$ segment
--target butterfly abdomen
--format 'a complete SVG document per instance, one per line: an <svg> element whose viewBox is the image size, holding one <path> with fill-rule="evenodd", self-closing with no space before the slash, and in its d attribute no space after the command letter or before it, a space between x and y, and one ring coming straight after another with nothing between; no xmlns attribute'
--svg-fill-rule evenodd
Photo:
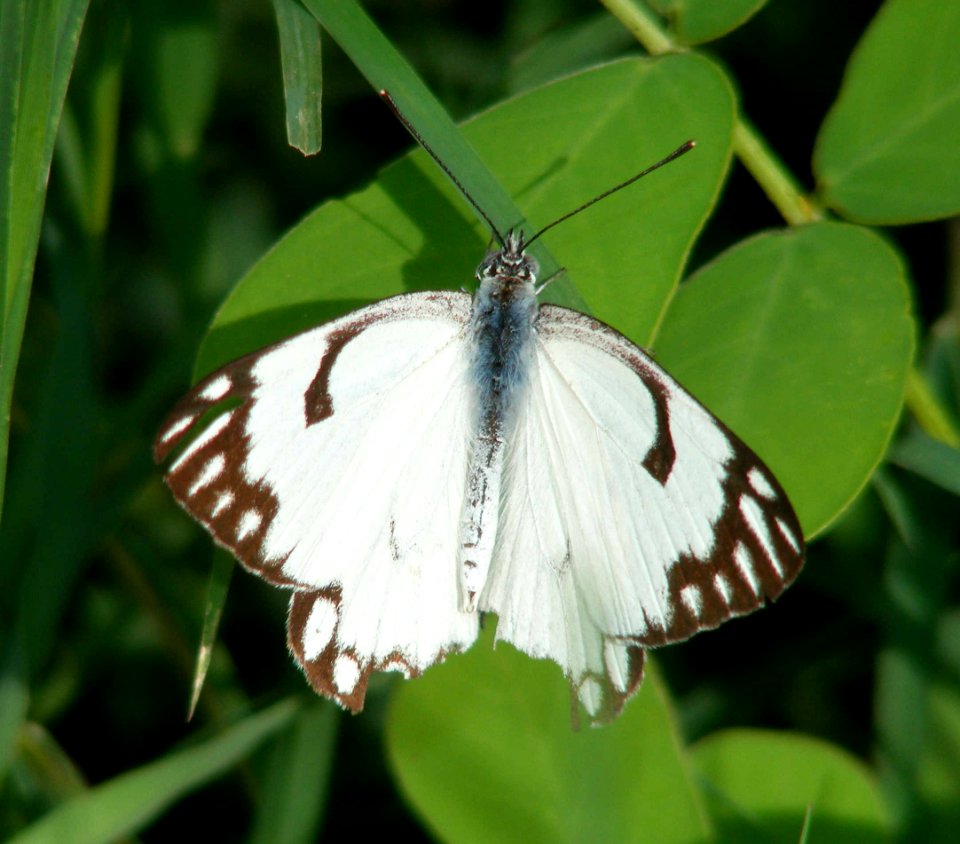
<svg viewBox="0 0 960 844"><path fill-rule="evenodd" d="M533 326L537 305L532 289L499 287L494 281L482 285L475 298L471 323L472 360L471 365L472 380L475 387L475 408L477 421L481 426L489 423L502 424L510 413L528 380L532 348Z"/></svg>

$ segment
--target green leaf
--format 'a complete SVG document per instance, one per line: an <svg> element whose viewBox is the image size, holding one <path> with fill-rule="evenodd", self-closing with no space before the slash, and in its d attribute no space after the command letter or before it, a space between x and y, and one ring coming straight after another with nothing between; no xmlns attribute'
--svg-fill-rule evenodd
<svg viewBox="0 0 960 844"><path fill-rule="evenodd" d="M308 844L317 840L326 804L336 743L340 713L336 706L326 700L314 698L300 709L287 730L277 738L270 749L265 768L261 802L251 838L251 844Z"/></svg>
<svg viewBox="0 0 960 844"><path fill-rule="evenodd" d="M53 810L9 841L8 844L46 844L53 841L74 844L106 844L144 828L170 805L188 793L230 769L266 738L289 724L296 711L296 702L286 700L248 718L215 737L191 747L173 752L157 761L125 773L96 787Z"/></svg>
<svg viewBox="0 0 960 844"><path fill-rule="evenodd" d="M441 840L459 842L572 842L593 841L640 842L702 842L709 832L689 778L666 694L654 671L617 721L599 729L570 730L571 701L568 685L555 663L532 660L503 642L491 649L493 623L468 653L454 656L414 682L400 684L393 699L388 722L387 740L390 763L407 798Z"/></svg>
<svg viewBox="0 0 960 844"><path fill-rule="evenodd" d="M635 51L636 41L619 20L604 10L593 15L573 21L570 25L548 32L520 54L512 65L508 82L511 93L518 93L556 80L560 77L579 71L627 52Z"/></svg>
<svg viewBox="0 0 960 844"><path fill-rule="evenodd" d="M85 235L92 241L102 238L108 226L114 185L114 169L116 165L123 71L130 22L126 7L115 0L98 4L92 19L85 22L88 28L95 27L98 33L97 47L91 50L86 42L80 51L56 143L54 167L60 186L71 206L74 218Z"/></svg>
<svg viewBox="0 0 960 844"><path fill-rule="evenodd" d="M887 0L859 44L848 67L838 99L824 123L817 141L814 161L821 201L849 218L872 223L905 223L950 216L960 211L960 55L960 3L937 0Z"/></svg>
<svg viewBox="0 0 960 844"><path fill-rule="evenodd" d="M810 812L807 840L813 844L820 842L860 844L891 841L888 816L874 780L863 764L835 746L800 735L754 730L728 730L713 734L691 747L694 768L703 778L703 791L723 842L762 842L794 844L804 832L808 808Z"/></svg>
<svg viewBox="0 0 960 844"><path fill-rule="evenodd" d="M145 76L140 91L165 150L178 160L188 160L196 155L213 106L217 80L217 45L218 31L215 8L211 0L142 0L133 8L140 17L135 32L144 34L144 40L134 45L139 55L135 70Z"/></svg>
<svg viewBox="0 0 960 844"><path fill-rule="evenodd" d="M915 430L898 442L891 451L890 461L906 469L956 495L960 495L960 451L928 436Z"/></svg>
<svg viewBox="0 0 960 844"><path fill-rule="evenodd" d="M954 680L937 682L928 691L929 715L926 732L926 740L919 759L917 787L922 804L922 815L918 820L916 841L949 841L960 837L960 803L957 799L957 784L960 773L960 689ZM954 643L959 640L960 626L955 615L949 628Z"/></svg>
<svg viewBox="0 0 960 844"><path fill-rule="evenodd" d="M87 0L54 0L41 4L30 0L4 0L0 5L0 128L0 230L0 514L2 509L9 439L9 424L14 382L25 322L52 153L79 36L87 8Z"/></svg>
<svg viewBox="0 0 960 844"><path fill-rule="evenodd" d="M932 704L934 687L943 676L951 653L950 639L941 634L942 621L947 612L956 571L954 502L929 487L919 496L916 482L901 474L880 472L875 486L904 540L889 542L881 582L884 592L881 620L883 643L874 664L874 751L883 788L904 840L921 841L932 840L917 831L924 814L923 797L919 788L925 755L940 738ZM942 750L951 758L949 735L942 736L947 741L930 755L936 756Z"/></svg>
<svg viewBox="0 0 960 844"><path fill-rule="evenodd" d="M716 39L745 23L765 5L768 0L652 0L651 4L661 13L669 18L678 41L687 44L696 44Z"/></svg>
<svg viewBox="0 0 960 844"><path fill-rule="evenodd" d="M0 784L4 779L11 760L16 739L25 721L30 700L22 647L16 636L9 636L0 655Z"/></svg>
<svg viewBox="0 0 960 844"><path fill-rule="evenodd" d="M406 61L355 0L328 2L321 0L301 0L304 6L344 51L376 91L387 90L401 111L423 139L447 165L467 191L502 230L522 221L522 216L513 201L511 194L503 188L456 127L441 105ZM545 265L550 273L554 270L554 262L549 258Z"/></svg>
<svg viewBox="0 0 960 844"><path fill-rule="evenodd" d="M801 228L762 234L732 248L693 276L678 292L655 344L659 361L760 454L784 485L808 536L821 532L858 494L884 455L902 407L906 379L913 356L914 323L901 260L885 242L870 231L842 224L822 223Z"/></svg>
<svg viewBox="0 0 960 844"><path fill-rule="evenodd" d="M734 102L724 77L710 62L691 54L654 60L626 60L597 68L509 101L468 123L462 130L504 184L513 191L534 223L541 226L662 157L689 136L702 139L699 147L685 157L549 232L545 237L593 313L642 343L649 339L676 286L693 239L711 209L729 161ZM386 169L376 183L342 201L324 204L288 233L237 286L220 311L197 359L199 372L373 300L408 290L454 288L469 283L489 235L476 229L464 201L419 150Z"/></svg>
<svg viewBox="0 0 960 844"><path fill-rule="evenodd" d="M299 0L272 0L279 30L286 110L287 135L289 144L308 156L321 150L322 134L321 109L322 77L320 29L314 17L305 10Z"/></svg>

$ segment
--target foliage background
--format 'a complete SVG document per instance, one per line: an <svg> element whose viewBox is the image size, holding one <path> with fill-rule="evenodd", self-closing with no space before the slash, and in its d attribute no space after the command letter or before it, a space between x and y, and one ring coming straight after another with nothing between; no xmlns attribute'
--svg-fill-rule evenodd
<svg viewBox="0 0 960 844"><path fill-rule="evenodd" d="M658 671L614 727L570 735L562 682L538 663L480 647L411 685L385 682L372 691L363 717L348 719L309 695L286 654L282 630L285 596L217 561L206 536L172 505L149 458L149 444L166 407L182 392L215 311L239 279L318 203L360 189L411 142L332 38L323 39L323 151L307 159L287 145L276 17L306 14L287 3L21 1L0 10L0 93L4 307L1 384L11 388L10 457L0 536L0 836L37 841L165 840L206 830L224 840L307 841L363 832L456 840L583 840L604 829L612 840L954 840L960 831L960 615L957 611L958 384L956 230L960 79L949 36L960 33L957 15L925 0L848 4L787 0L724 3L737 25L698 48L733 80L741 107L768 143L783 193L736 165L686 265L689 276L757 231L805 222L789 174L834 209L840 218L875 225L906 263L916 312L917 364L906 380L907 409L890 452L860 496L816 541L800 581L776 607L657 655ZM611 58L644 53L622 24L632 4L578 0L515 0L486 4L407 1L366 4L381 30L458 121L532 85ZM902 157L857 182L877 188L865 201L834 188L823 178L859 141L848 136L825 148L821 132L856 47L881 8L895 37L857 52L897 89L877 104L848 108ZM682 41L711 23L694 2L659 0L638 8L669 13L638 39L650 52L663 50L651 33ZM206 682L193 722L184 721L204 617L223 606ZM833 329L864 324L906 363L901 334L853 310L825 314ZM497 700L463 677L510 677L519 699ZM810 418L856 443L850 420L812 407ZM320 88L298 88L285 64L287 105L314 102ZM939 124L909 111L932 95ZM899 406L905 383L892 375L886 389ZM480 253L466 240L463 281ZM915 74L914 56L932 57L929 77ZM425 132L442 148L445 130L427 120ZM316 14L350 4L310 2ZM54 155L47 191L45 153Z"/></svg>

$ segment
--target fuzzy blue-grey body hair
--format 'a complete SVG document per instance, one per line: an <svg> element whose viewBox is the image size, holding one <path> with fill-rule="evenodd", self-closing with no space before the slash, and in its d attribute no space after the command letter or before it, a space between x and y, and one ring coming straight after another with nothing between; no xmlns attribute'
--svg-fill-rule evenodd
<svg viewBox="0 0 960 844"><path fill-rule="evenodd" d="M489 256L478 268L479 288L475 294L471 324L472 354L471 369L476 397L476 424L480 430L494 428L499 434L512 417L514 408L527 383L532 353L533 332L537 311L537 303L534 288L538 267L534 259L523 254L522 236L509 233L503 248Z"/></svg>
<svg viewBox="0 0 960 844"><path fill-rule="evenodd" d="M538 267L535 260L525 255L522 233L509 232L502 248L488 256L478 268L477 275L480 285L474 297L470 326L473 415L473 429L467 475L467 488L461 515L459 564L461 579L461 609L470 612L476 610L478 597L486 580L494 550L499 515L501 480L506 442L529 379L535 349L534 328L538 310L535 288Z"/></svg>

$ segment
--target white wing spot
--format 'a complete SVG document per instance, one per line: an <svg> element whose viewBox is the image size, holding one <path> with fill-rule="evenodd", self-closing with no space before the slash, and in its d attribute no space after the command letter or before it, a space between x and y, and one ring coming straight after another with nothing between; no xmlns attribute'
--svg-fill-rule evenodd
<svg viewBox="0 0 960 844"><path fill-rule="evenodd" d="M629 680L629 658L627 645L613 640L607 640L604 645L604 661L607 675L616 690L622 693L626 692Z"/></svg>
<svg viewBox="0 0 960 844"><path fill-rule="evenodd" d="M695 584L689 584L682 589L680 594L683 602L695 617L699 618L702 607L702 597L700 587Z"/></svg>
<svg viewBox="0 0 960 844"><path fill-rule="evenodd" d="M781 578L783 577L783 571L773 541L765 515L759 503L750 496L744 495L740 499L740 511L746 523L761 545L765 554L772 564Z"/></svg>
<svg viewBox="0 0 960 844"><path fill-rule="evenodd" d="M223 454L217 454L209 460L191 486L188 491L188 496L194 496L202 489L207 486L219 477L225 468L226 462Z"/></svg>
<svg viewBox="0 0 960 844"><path fill-rule="evenodd" d="M781 519L777 518L776 520L777 526L781 534L793 549L795 553L800 554L800 545L798 540L789 526Z"/></svg>
<svg viewBox="0 0 960 844"><path fill-rule="evenodd" d="M196 419L196 414L187 414L174 422L166 429L161 438L161 442L165 443L192 425Z"/></svg>
<svg viewBox="0 0 960 844"><path fill-rule="evenodd" d="M241 517L237 529L237 540L241 541L258 529L261 523L262 519L261 513L253 508L244 512Z"/></svg>
<svg viewBox="0 0 960 844"><path fill-rule="evenodd" d="M226 375L221 375L212 381L199 393L199 397L208 402L215 402L224 397L230 391L232 384L230 378Z"/></svg>
<svg viewBox="0 0 960 844"><path fill-rule="evenodd" d="M211 511L211 518L215 518L232 505L234 500L234 496L233 492L229 490L225 490L219 494Z"/></svg>
<svg viewBox="0 0 960 844"><path fill-rule="evenodd" d="M356 687L360 674L359 666L356 660L352 657L342 653L337 659L334 665L333 674L334 683L339 693L345 695L351 693Z"/></svg>
<svg viewBox="0 0 960 844"><path fill-rule="evenodd" d="M304 629L303 640L304 657L305 661L312 661L320 655L330 642L333 637L338 619L337 608L333 601L325 597L320 597L315 600Z"/></svg>
<svg viewBox="0 0 960 844"><path fill-rule="evenodd" d="M602 701L602 687L596 678L592 677L587 677L581 684L578 693L580 700L583 704L591 716L596 715L600 708Z"/></svg>
<svg viewBox="0 0 960 844"><path fill-rule="evenodd" d="M221 415L211 422L209 426L196 438L178 458L170 468L169 474L173 474L198 451L222 432L231 421L234 411L230 411Z"/></svg>
<svg viewBox="0 0 960 844"><path fill-rule="evenodd" d="M731 595L730 586L726 577L722 572L717 572L714 577L714 586L726 604L729 605Z"/></svg>
<svg viewBox="0 0 960 844"><path fill-rule="evenodd" d="M738 542L734 551L734 562L741 573L747 581L755 595L759 596L760 592L760 585L754 570L752 556L748 548L742 542Z"/></svg>
<svg viewBox="0 0 960 844"><path fill-rule="evenodd" d="M776 493L762 472L758 467L754 467L749 470L747 477L749 483L756 492L763 497L769 500L776 500Z"/></svg>

